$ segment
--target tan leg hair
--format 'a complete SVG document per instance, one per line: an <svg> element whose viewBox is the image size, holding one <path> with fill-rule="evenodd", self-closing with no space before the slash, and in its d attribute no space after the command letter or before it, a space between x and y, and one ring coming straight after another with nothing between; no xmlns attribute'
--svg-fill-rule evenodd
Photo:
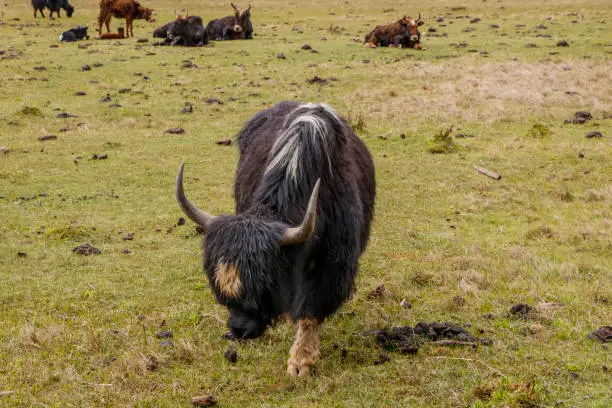
<svg viewBox="0 0 612 408"><path fill-rule="evenodd" d="M291 376L308 376L310 372L310 367L318 361L320 357L319 347L318 330L320 325L317 319L307 318L298 320L298 328L294 342L290 352L290 357L287 363L287 373Z"/></svg>

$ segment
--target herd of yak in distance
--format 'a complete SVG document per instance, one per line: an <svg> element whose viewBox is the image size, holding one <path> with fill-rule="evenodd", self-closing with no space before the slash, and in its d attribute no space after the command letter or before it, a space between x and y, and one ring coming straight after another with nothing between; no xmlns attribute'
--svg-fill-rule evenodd
<svg viewBox="0 0 612 408"><path fill-rule="evenodd" d="M177 19L155 30L152 37L164 39L160 45L202 46L208 44L210 40L224 40L253 39L253 25L251 21L251 6L245 9L241 9L230 2L235 14L212 20L205 27L201 16L177 16ZM135 0L101 0L98 21L98 39L120 39L133 36L133 20L142 19L149 22L153 21L153 10L143 6ZM375 27L365 38L364 44L369 47L391 47L421 49L419 26L425 24L419 15L417 19L406 16L394 23ZM66 0L31 0L35 18L38 12L44 18L44 9L48 8L51 18L55 12L60 18L60 9L65 10L67 16L72 17L75 8ZM88 26L79 26L62 33L60 41L70 42L89 38L87 32ZM110 32L110 22L112 17L126 19L125 28L119 27L117 32ZM102 33L102 26L106 26L106 33Z"/></svg>
<svg viewBox="0 0 612 408"><path fill-rule="evenodd" d="M296 324L297 330L287 363L287 373L292 376L309 376L313 365L320 359L319 336L322 323L348 299L354 290L359 258L367 246L374 209L376 190L374 163L368 149L347 123L329 105L284 101L258 113L247 122L236 138L240 154L234 185L236 215L215 216L199 208L186 197L183 185L184 165L180 166L175 187L175 195L180 208L203 231L204 267L211 289L217 300L229 310L227 339L246 339L260 337L271 324L282 316L289 316ZM202 18L197 16L181 17L155 30L155 37L162 37L166 45L201 46L212 40L252 39L251 7L241 9L232 4L234 15L212 20L204 27ZM138 19L152 20L152 11L133 0L101 0L98 21L98 38L120 38L133 36L133 20ZM405 17L390 25L377 27L365 37L367 47L382 46L421 49L419 27L424 22L417 18ZM70 17L75 9L65 0L32 0L35 15L46 7L53 14L63 8ZM61 34L60 41L74 41L87 37L87 26L81 26ZM110 33L111 17L126 19L125 32ZM102 33L103 24L108 33Z"/></svg>

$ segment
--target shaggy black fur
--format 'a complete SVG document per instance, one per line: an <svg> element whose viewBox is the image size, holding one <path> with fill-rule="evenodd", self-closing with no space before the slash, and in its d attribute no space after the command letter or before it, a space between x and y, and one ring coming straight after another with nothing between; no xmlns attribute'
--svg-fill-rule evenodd
<svg viewBox="0 0 612 408"><path fill-rule="evenodd" d="M314 318L320 321L335 312L352 293L360 255L364 250L368 240L375 196L375 182L373 162L366 147L345 122L324 106L285 101L256 114L237 135L240 153L234 188L237 216L220 216L210 225L203 241L204 261L210 284L219 302L230 309L228 325L235 338L248 338L260 336L275 317L288 312L293 319ZM301 224L316 180L321 179L314 233L305 243L281 246L280 240L285 229ZM240 295L234 298L225 297L215 285L215 273L220 262L237 266L242 284ZM275 160L280 157L296 157L295 167L290 160ZM287 156L287 145L293 147L296 154ZM312 122L325 125L317 128Z"/></svg>
<svg viewBox="0 0 612 408"><path fill-rule="evenodd" d="M167 30L166 42L168 42L172 45L195 46L200 46L208 44L208 36L204 28L202 17L196 16L190 16L186 18L180 17L169 26Z"/></svg>

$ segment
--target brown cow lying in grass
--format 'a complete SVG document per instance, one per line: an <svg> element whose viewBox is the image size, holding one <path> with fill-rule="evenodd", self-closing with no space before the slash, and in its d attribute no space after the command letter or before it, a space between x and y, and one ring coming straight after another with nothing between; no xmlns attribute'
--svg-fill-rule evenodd
<svg viewBox="0 0 612 408"><path fill-rule="evenodd" d="M138 19L144 19L151 22L152 14L152 9L142 7L136 0L100 0L100 13L98 18L99 30L98 29L100 35L102 32L102 25L105 24L108 32L110 32L110 23L111 17L122 18L126 18L125 37L133 36L133 20Z"/></svg>
<svg viewBox="0 0 612 408"><path fill-rule="evenodd" d="M367 35L364 42L367 47L374 48L378 46L382 46L421 49L420 38L420 34L418 27L424 24L420 16L416 20L409 16L405 16L395 23L384 26L378 26Z"/></svg>

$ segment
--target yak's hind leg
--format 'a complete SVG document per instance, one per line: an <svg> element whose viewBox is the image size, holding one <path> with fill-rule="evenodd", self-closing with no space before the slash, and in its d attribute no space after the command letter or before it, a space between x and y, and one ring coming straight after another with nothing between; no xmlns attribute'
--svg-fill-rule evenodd
<svg viewBox="0 0 612 408"><path fill-rule="evenodd" d="M318 333L320 324L317 319L310 318L298 319L298 327L294 343L290 351L290 357L287 363L287 373L292 376L308 376L310 373L310 367L316 363L320 358Z"/></svg>

